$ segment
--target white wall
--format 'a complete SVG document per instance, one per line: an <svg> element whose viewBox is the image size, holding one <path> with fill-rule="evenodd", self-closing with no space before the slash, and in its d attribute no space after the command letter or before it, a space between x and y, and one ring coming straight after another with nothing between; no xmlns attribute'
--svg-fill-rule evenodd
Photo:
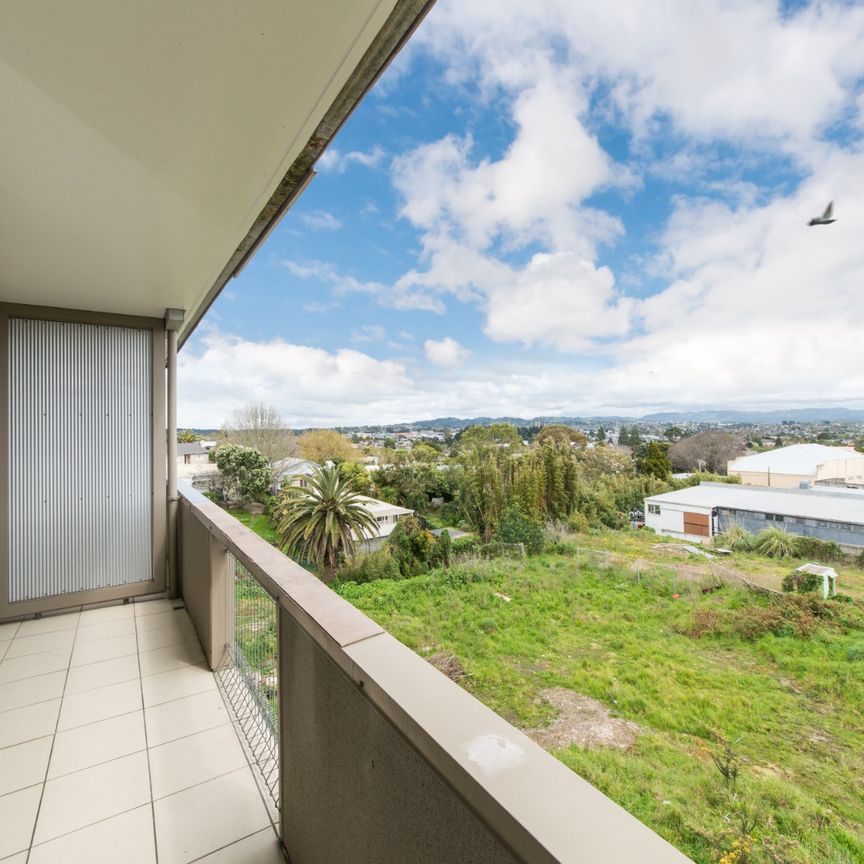
<svg viewBox="0 0 864 864"><path fill-rule="evenodd" d="M711 508L702 506L673 504L646 498L644 502L645 525L661 535L675 536L701 542L708 538L701 536L684 534L684 512L708 515L710 525ZM649 509L649 504L656 504L660 506L660 514L650 514Z"/></svg>

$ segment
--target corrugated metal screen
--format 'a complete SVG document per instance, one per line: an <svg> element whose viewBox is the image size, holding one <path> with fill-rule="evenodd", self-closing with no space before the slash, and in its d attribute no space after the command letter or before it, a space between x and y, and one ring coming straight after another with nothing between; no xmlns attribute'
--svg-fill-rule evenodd
<svg viewBox="0 0 864 864"><path fill-rule="evenodd" d="M9 506L10 602L14 602L152 580L152 480L151 383L152 331L99 325L12 318L9 322Z"/></svg>

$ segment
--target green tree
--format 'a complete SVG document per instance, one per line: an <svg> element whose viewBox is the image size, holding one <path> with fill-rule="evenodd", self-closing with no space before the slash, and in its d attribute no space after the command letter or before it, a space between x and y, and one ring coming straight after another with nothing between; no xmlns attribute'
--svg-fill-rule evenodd
<svg viewBox="0 0 864 864"><path fill-rule="evenodd" d="M181 443L185 444L194 443L201 440L201 436L191 430L185 429L179 429L177 432L177 443Z"/></svg>
<svg viewBox="0 0 864 864"><path fill-rule="evenodd" d="M328 461L338 464L345 461L349 461L355 456L356 452L350 440L345 436L333 429L315 429L302 434L297 442L300 451L305 459L322 464Z"/></svg>
<svg viewBox="0 0 864 864"><path fill-rule="evenodd" d="M668 455L666 446L660 442L649 442L644 454L639 459L637 463L637 469L640 474L651 476L661 479L667 479L671 474L671 463Z"/></svg>
<svg viewBox="0 0 864 864"><path fill-rule="evenodd" d="M391 554L396 561L402 576L408 578L419 574L427 570L430 562L433 558L436 547L436 538L428 531L423 528L418 518L411 516L407 516L400 519L388 538L387 544Z"/></svg>
<svg viewBox="0 0 864 864"><path fill-rule="evenodd" d="M307 488L289 487L280 503L278 527L281 548L289 554L312 562L321 572L324 582L332 581L342 558L354 556L357 541L375 536L378 532L377 522L361 501L359 494L335 467L319 466L307 479Z"/></svg>
<svg viewBox="0 0 864 864"><path fill-rule="evenodd" d="M507 508L501 519L497 535L498 540L503 543L513 544L522 543L527 554L538 554L543 551L544 539L543 529L538 523L527 516L517 507L512 506Z"/></svg>
<svg viewBox="0 0 864 864"><path fill-rule="evenodd" d="M450 564L452 552L452 544L449 532L445 528L436 539L431 558L431 563L435 566L447 566Z"/></svg>
<svg viewBox="0 0 864 864"><path fill-rule="evenodd" d="M465 428L459 435L459 450L463 451L484 446L492 446L505 447L514 450L521 448L522 444L522 439L516 427L508 423L495 423L488 426L476 425Z"/></svg>
<svg viewBox="0 0 864 864"><path fill-rule="evenodd" d="M542 427L535 440L535 444L540 445L548 442L562 446L569 446L573 444L584 447L587 443L588 439L583 433L572 427L561 424L549 424Z"/></svg>
<svg viewBox="0 0 864 864"><path fill-rule="evenodd" d="M258 451L252 448L231 444L223 444L215 449L214 460L221 474L223 496L227 502L245 504L252 500L263 501L269 492L272 482L272 475L266 458Z"/></svg>
<svg viewBox="0 0 864 864"><path fill-rule="evenodd" d="M338 465L338 469L341 477L352 486L355 491L364 495L369 495L372 490L372 482L367 471L364 466L354 462L346 461Z"/></svg>
<svg viewBox="0 0 864 864"><path fill-rule="evenodd" d="M776 449L784 446L782 438L778 435L775 439L774 445Z"/></svg>

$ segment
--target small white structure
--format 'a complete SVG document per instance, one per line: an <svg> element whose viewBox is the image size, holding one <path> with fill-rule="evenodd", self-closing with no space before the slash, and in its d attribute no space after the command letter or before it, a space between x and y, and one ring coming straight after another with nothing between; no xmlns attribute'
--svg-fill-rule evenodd
<svg viewBox="0 0 864 864"><path fill-rule="evenodd" d="M804 483L864 483L864 455L849 447L834 447L817 444L798 444L740 457L727 463L727 474L739 476L742 484L775 488L798 488Z"/></svg>
<svg viewBox="0 0 864 864"><path fill-rule="evenodd" d="M414 514L413 510L395 505L384 501L365 496L357 496L364 507L375 519L379 532L374 536L363 541L363 545L370 549L378 548L392 532L400 519Z"/></svg>
<svg viewBox="0 0 864 864"><path fill-rule="evenodd" d="M822 587L821 591L823 599L827 599L836 594L836 572L833 568L813 563L807 563L797 568L796 572L808 573L822 577Z"/></svg>

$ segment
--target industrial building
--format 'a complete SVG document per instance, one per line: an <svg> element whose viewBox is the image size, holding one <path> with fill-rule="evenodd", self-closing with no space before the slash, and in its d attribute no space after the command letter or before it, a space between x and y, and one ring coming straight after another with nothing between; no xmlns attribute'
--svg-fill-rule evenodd
<svg viewBox="0 0 864 864"><path fill-rule="evenodd" d="M696 486L645 498L645 525L660 534L701 541L722 533L735 524L754 534L769 526L781 527L791 533L837 543L845 547L864 548L864 493L843 489L822 488L782 489L723 483L704 483Z"/></svg>
<svg viewBox="0 0 864 864"><path fill-rule="evenodd" d="M797 488L803 483L816 483L833 485L864 484L864 455L848 447L834 447L817 444L797 444L737 458L728 462L727 473L731 476L738 476L744 485L778 488Z"/></svg>

